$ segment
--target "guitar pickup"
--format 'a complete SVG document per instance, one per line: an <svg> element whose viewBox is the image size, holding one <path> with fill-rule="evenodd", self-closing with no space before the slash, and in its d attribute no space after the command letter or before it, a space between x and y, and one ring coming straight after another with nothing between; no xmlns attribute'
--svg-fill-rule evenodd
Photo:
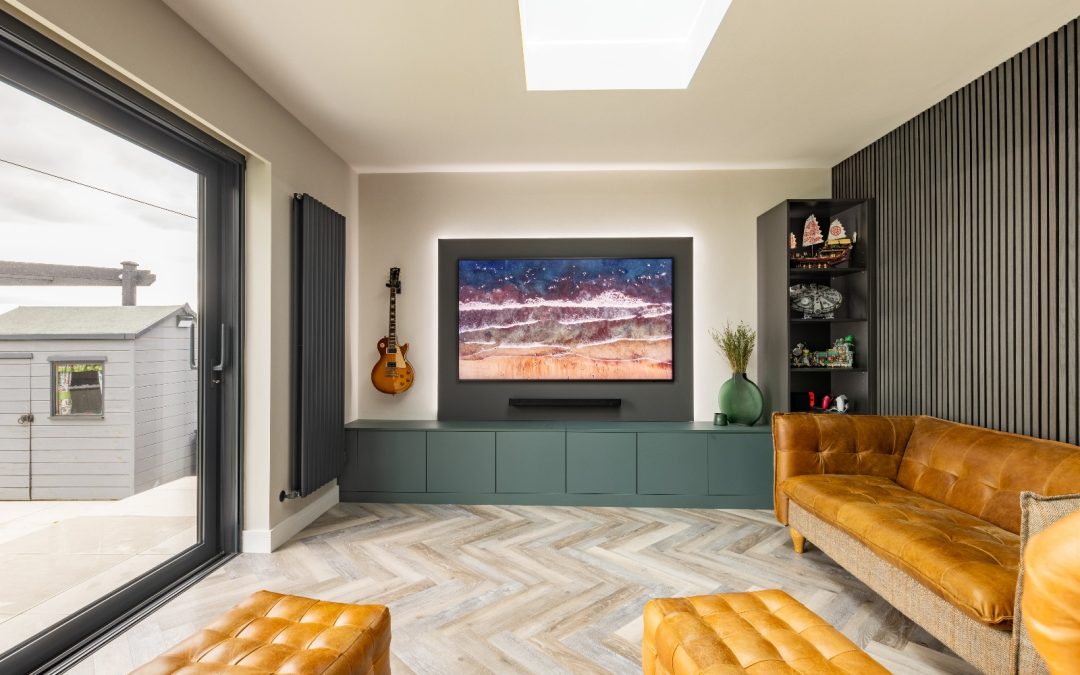
<svg viewBox="0 0 1080 675"><path fill-rule="evenodd" d="M394 361L388 361L386 364L387 368L396 368L396 362Z"/></svg>

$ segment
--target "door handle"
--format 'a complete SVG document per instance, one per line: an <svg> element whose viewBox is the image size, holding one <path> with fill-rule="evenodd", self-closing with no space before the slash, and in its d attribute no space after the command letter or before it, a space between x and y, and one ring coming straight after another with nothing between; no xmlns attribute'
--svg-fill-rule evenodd
<svg viewBox="0 0 1080 675"><path fill-rule="evenodd" d="M18 418L17 423L20 425L30 424L34 422L34 418L33 414L23 414Z"/></svg>
<svg viewBox="0 0 1080 675"><path fill-rule="evenodd" d="M222 384L224 371L228 366L228 354L229 340L228 329L225 324L221 324L220 332L219 362L212 366L211 384L218 385Z"/></svg>

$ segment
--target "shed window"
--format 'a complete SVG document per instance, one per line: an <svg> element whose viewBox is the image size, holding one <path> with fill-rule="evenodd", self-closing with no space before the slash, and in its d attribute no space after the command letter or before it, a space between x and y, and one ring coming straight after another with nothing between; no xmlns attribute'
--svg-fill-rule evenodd
<svg viewBox="0 0 1080 675"><path fill-rule="evenodd" d="M53 363L54 389L53 412L54 416L77 416L81 415L102 416L104 412L104 375L102 362Z"/></svg>

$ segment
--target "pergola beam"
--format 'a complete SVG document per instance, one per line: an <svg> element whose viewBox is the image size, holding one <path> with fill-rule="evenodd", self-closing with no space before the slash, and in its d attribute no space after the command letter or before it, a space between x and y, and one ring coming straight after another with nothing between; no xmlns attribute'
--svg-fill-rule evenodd
<svg viewBox="0 0 1080 675"><path fill-rule="evenodd" d="M121 286L123 305L132 306L136 304L136 287L152 285L156 280L156 276L148 270L138 270L138 263L124 261L120 269L113 268L5 261L0 261L0 286L55 286L62 287Z"/></svg>

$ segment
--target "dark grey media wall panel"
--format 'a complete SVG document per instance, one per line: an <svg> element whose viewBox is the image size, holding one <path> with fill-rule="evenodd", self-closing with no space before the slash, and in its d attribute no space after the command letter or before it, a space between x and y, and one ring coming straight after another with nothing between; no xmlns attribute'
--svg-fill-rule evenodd
<svg viewBox="0 0 1080 675"><path fill-rule="evenodd" d="M772 508L772 441L769 427L718 427L705 423L479 422L396 421L355 421L346 426L348 446L346 467L339 482L342 500L361 502L586 505L724 508Z"/></svg>
<svg viewBox="0 0 1080 675"><path fill-rule="evenodd" d="M833 191L837 198L875 198L877 209L879 370L878 389L881 412L893 414L925 413L972 424L1080 444L1080 165L1080 24L1076 19L833 168Z"/></svg>
<svg viewBox="0 0 1080 675"><path fill-rule="evenodd" d="M693 418L693 238L639 238L571 239L452 239L439 241L438 301L438 402L438 417L442 420L659 420L684 421ZM673 258L673 381L463 381L458 378L458 263L459 259L538 258L579 258L584 257L641 258ZM604 399L621 399L619 406L580 405L581 398L599 402ZM534 404L540 399L565 399L550 405L511 405L511 398ZM568 405L566 399L577 399L579 405Z"/></svg>

